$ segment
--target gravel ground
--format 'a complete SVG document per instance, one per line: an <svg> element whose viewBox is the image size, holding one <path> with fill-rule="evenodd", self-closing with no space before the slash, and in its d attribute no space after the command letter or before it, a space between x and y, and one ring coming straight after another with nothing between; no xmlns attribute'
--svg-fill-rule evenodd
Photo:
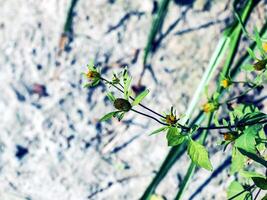
<svg viewBox="0 0 267 200"><path fill-rule="evenodd" d="M156 3L152 1L108 0L89 1L79 0L75 8L73 23L72 41L61 51L62 42L61 37L70 1L62 0L0 0L0 79L1 83L0 106L1 121L0 126L0 200L41 200L58 199L62 200L105 199L138 199L151 180L169 150L164 135L151 136L147 134L159 126L152 121L131 113L121 122L114 121L99 124L98 119L112 109L105 96L103 84L92 90L83 89L81 84L82 80L80 73L85 70L88 62L92 59L102 68L106 76L110 76L113 71L118 71L127 64L136 85L139 79L141 71L143 52ZM180 114L184 112L199 82L220 37L222 29L233 18L225 0L213 2L203 10L201 6L171 2L169 12L163 27L161 41L151 61L153 71L147 71L142 78L142 84L152 91L144 103L156 110L164 112L174 105ZM183 199L226 199L225 189L231 180L224 181L229 171L225 170L216 178L212 179L208 186L195 196L191 196L211 174L203 169L199 169ZM175 165L156 192L170 200L174 197L179 183L189 162L185 155ZM225 160L225 165L230 162L227 153L222 153L220 147L210 144L213 154L211 159L215 169ZM259 12L252 17L261 22L264 2ZM216 136L210 138L209 144L215 143Z"/></svg>

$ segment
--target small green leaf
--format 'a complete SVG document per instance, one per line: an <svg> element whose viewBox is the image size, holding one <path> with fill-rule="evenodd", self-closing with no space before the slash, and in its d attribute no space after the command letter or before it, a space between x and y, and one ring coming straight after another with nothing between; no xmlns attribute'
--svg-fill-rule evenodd
<svg viewBox="0 0 267 200"><path fill-rule="evenodd" d="M239 171L244 168L244 166L246 158L243 154L242 155L236 147L233 147L232 152L231 166L230 169L231 174L232 174Z"/></svg>
<svg viewBox="0 0 267 200"><path fill-rule="evenodd" d="M132 104L132 106L138 105L146 96L149 92L149 90L145 89L147 90L145 90L137 96L134 100Z"/></svg>
<svg viewBox="0 0 267 200"><path fill-rule="evenodd" d="M119 111L114 111L116 112L112 112L108 113L102 117L99 121L102 122L100 121L105 121L110 119L116 115Z"/></svg>
<svg viewBox="0 0 267 200"><path fill-rule="evenodd" d="M114 102L116 98L115 97L112 92L108 92L107 95L108 99L112 102Z"/></svg>
<svg viewBox="0 0 267 200"><path fill-rule="evenodd" d="M241 69L245 71L250 71L248 72L254 71L254 66L250 64L245 64L247 65L242 65Z"/></svg>
<svg viewBox="0 0 267 200"><path fill-rule="evenodd" d="M224 126L229 126L229 123L224 119L223 118L222 122Z"/></svg>
<svg viewBox="0 0 267 200"><path fill-rule="evenodd" d="M165 127L160 127L162 128L157 129L148 135L153 135L164 131L168 129L168 127L164 126Z"/></svg>
<svg viewBox="0 0 267 200"><path fill-rule="evenodd" d="M254 60L258 60L257 59L252 49L248 47L247 50L251 58L253 58Z"/></svg>
<svg viewBox="0 0 267 200"><path fill-rule="evenodd" d="M125 112L118 112L120 113L116 113L115 116L117 117L118 121L121 121L123 118L125 114Z"/></svg>
<svg viewBox="0 0 267 200"><path fill-rule="evenodd" d="M267 179L264 177L265 178L261 177L252 177L252 179L256 186L263 190L267 190Z"/></svg>
<svg viewBox="0 0 267 200"><path fill-rule="evenodd" d="M233 181L229 186L227 190L227 198L229 199L235 196L236 196L234 199L235 200L242 200L246 199L249 200L252 198L246 198L251 194L247 191L239 195L237 197L236 195L242 192L243 191L244 191L244 187L239 183L237 181Z"/></svg>
<svg viewBox="0 0 267 200"><path fill-rule="evenodd" d="M83 88L88 88L92 85L89 83L85 83L83 86Z"/></svg>
<svg viewBox="0 0 267 200"><path fill-rule="evenodd" d="M208 153L204 146L199 143L192 140L191 139L188 145L187 152L191 159L195 164L208 170L212 171L212 167L211 163L209 159Z"/></svg>
<svg viewBox="0 0 267 200"><path fill-rule="evenodd" d="M185 136L181 134L180 129L179 129L176 127L171 127L168 129L167 136L168 146L175 146L180 144L185 140Z"/></svg>

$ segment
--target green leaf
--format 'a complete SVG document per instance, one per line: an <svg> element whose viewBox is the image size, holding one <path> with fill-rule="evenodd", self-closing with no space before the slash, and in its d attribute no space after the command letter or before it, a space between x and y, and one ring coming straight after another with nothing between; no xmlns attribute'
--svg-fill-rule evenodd
<svg viewBox="0 0 267 200"><path fill-rule="evenodd" d="M256 186L263 190L267 190L267 179L264 177L265 178L261 177L252 177L252 179Z"/></svg>
<svg viewBox="0 0 267 200"><path fill-rule="evenodd" d="M160 127L162 128L157 129L148 135L153 135L164 131L168 129L168 127L164 126L165 127Z"/></svg>
<svg viewBox="0 0 267 200"><path fill-rule="evenodd" d="M167 136L168 146L175 146L181 144L183 141L184 143L185 137L185 136L181 134L180 129L179 129L176 127L171 127L168 129Z"/></svg>
<svg viewBox="0 0 267 200"><path fill-rule="evenodd" d="M254 60L258 60L257 59L252 49L248 47L247 50L251 58L253 58Z"/></svg>
<svg viewBox="0 0 267 200"><path fill-rule="evenodd" d="M259 126L257 125L253 125L255 126L251 126L244 130L244 133L236 139L235 143L235 147L244 149L249 152L252 153L256 154L256 141L255 139L257 134L258 136Z"/></svg>
<svg viewBox="0 0 267 200"><path fill-rule="evenodd" d="M240 192L244 191L244 187L239 183L237 181L233 181L229 186L227 190L227 198L229 199L240 193ZM246 198L246 197L251 194L247 191L239 195L234 198L234 200L242 200L246 199ZM252 198L248 198L247 199L251 199Z"/></svg>
<svg viewBox="0 0 267 200"><path fill-rule="evenodd" d="M241 68L242 70L252 72L250 71L254 71L254 66L250 64L244 64L246 65L242 65Z"/></svg>
<svg viewBox="0 0 267 200"><path fill-rule="evenodd" d="M107 95L108 99L112 102L114 102L116 98L115 97L111 92L108 92Z"/></svg>
<svg viewBox="0 0 267 200"><path fill-rule="evenodd" d="M256 177L265 178L265 176L256 172L251 172L243 170L242 169L239 173L240 175L246 178L251 178Z"/></svg>
<svg viewBox="0 0 267 200"><path fill-rule="evenodd" d="M222 122L224 126L229 126L229 123L224 119L223 118Z"/></svg>
<svg viewBox="0 0 267 200"><path fill-rule="evenodd" d="M114 111L116 112L112 112L108 113L102 117L99 121L102 122L100 121L105 121L110 119L115 116L115 115L119 112L121 111Z"/></svg>
<svg viewBox="0 0 267 200"><path fill-rule="evenodd" d="M149 90L145 89L147 90L145 90L137 96L134 100L132 104L132 106L138 105L146 96L149 92Z"/></svg>
<svg viewBox="0 0 267 200"><path fill-rule="evenodd" d="M265 53L265 52L262 46L262 42L258 31L256 26L254 29L255 39L257 46L260 51L262 56L264 57Z"/></svg>
<svg viewBox="0 0 267 200"><path fill-rule="evenodd" d="M199 143L192 140L190 140L187 150L188 154L193 162L197 165L206 169L212 171L212 167L211 163L209 159L208 153L204 146Z"/></svg>
<svg viewBox="0 0 267 200"><path fill-rule="evenodd" d="M236 147L233 147L232 152L231 166L230 168L231 174L232 174L241 170L242 169L243 169L245 162L246 158L243 154L242 155Z"/></svg>

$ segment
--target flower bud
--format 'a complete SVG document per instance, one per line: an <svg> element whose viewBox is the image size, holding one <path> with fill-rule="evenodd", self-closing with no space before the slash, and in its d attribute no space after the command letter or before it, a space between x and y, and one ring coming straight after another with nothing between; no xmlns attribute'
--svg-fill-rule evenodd
<svg viewBox="0 0 267 200"><path fill-rule="evenodd" d="M218 105L213 102L209 102L205 104L202 106L202 108L205 113L209 113L214 111L218 109Z"/></svg>

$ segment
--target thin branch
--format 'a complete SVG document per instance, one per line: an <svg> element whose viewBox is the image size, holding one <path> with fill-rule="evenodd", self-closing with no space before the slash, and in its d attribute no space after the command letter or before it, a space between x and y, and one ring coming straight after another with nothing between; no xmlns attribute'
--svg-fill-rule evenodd
<svg viewBox="0 0 267 200"><path fill-rule="evenodd" d="M256 200L261 191L261 189L259 189L254 199L255 200Z"/></svg>
<svg viewBox="0 0 267 200"><path fill-rule="evenodd" d="M162 122L154 117L150 115L143 113L132 108L131 110L137 113L150 118L165 126L169 126L169 125L163 122Z"/></svg>

